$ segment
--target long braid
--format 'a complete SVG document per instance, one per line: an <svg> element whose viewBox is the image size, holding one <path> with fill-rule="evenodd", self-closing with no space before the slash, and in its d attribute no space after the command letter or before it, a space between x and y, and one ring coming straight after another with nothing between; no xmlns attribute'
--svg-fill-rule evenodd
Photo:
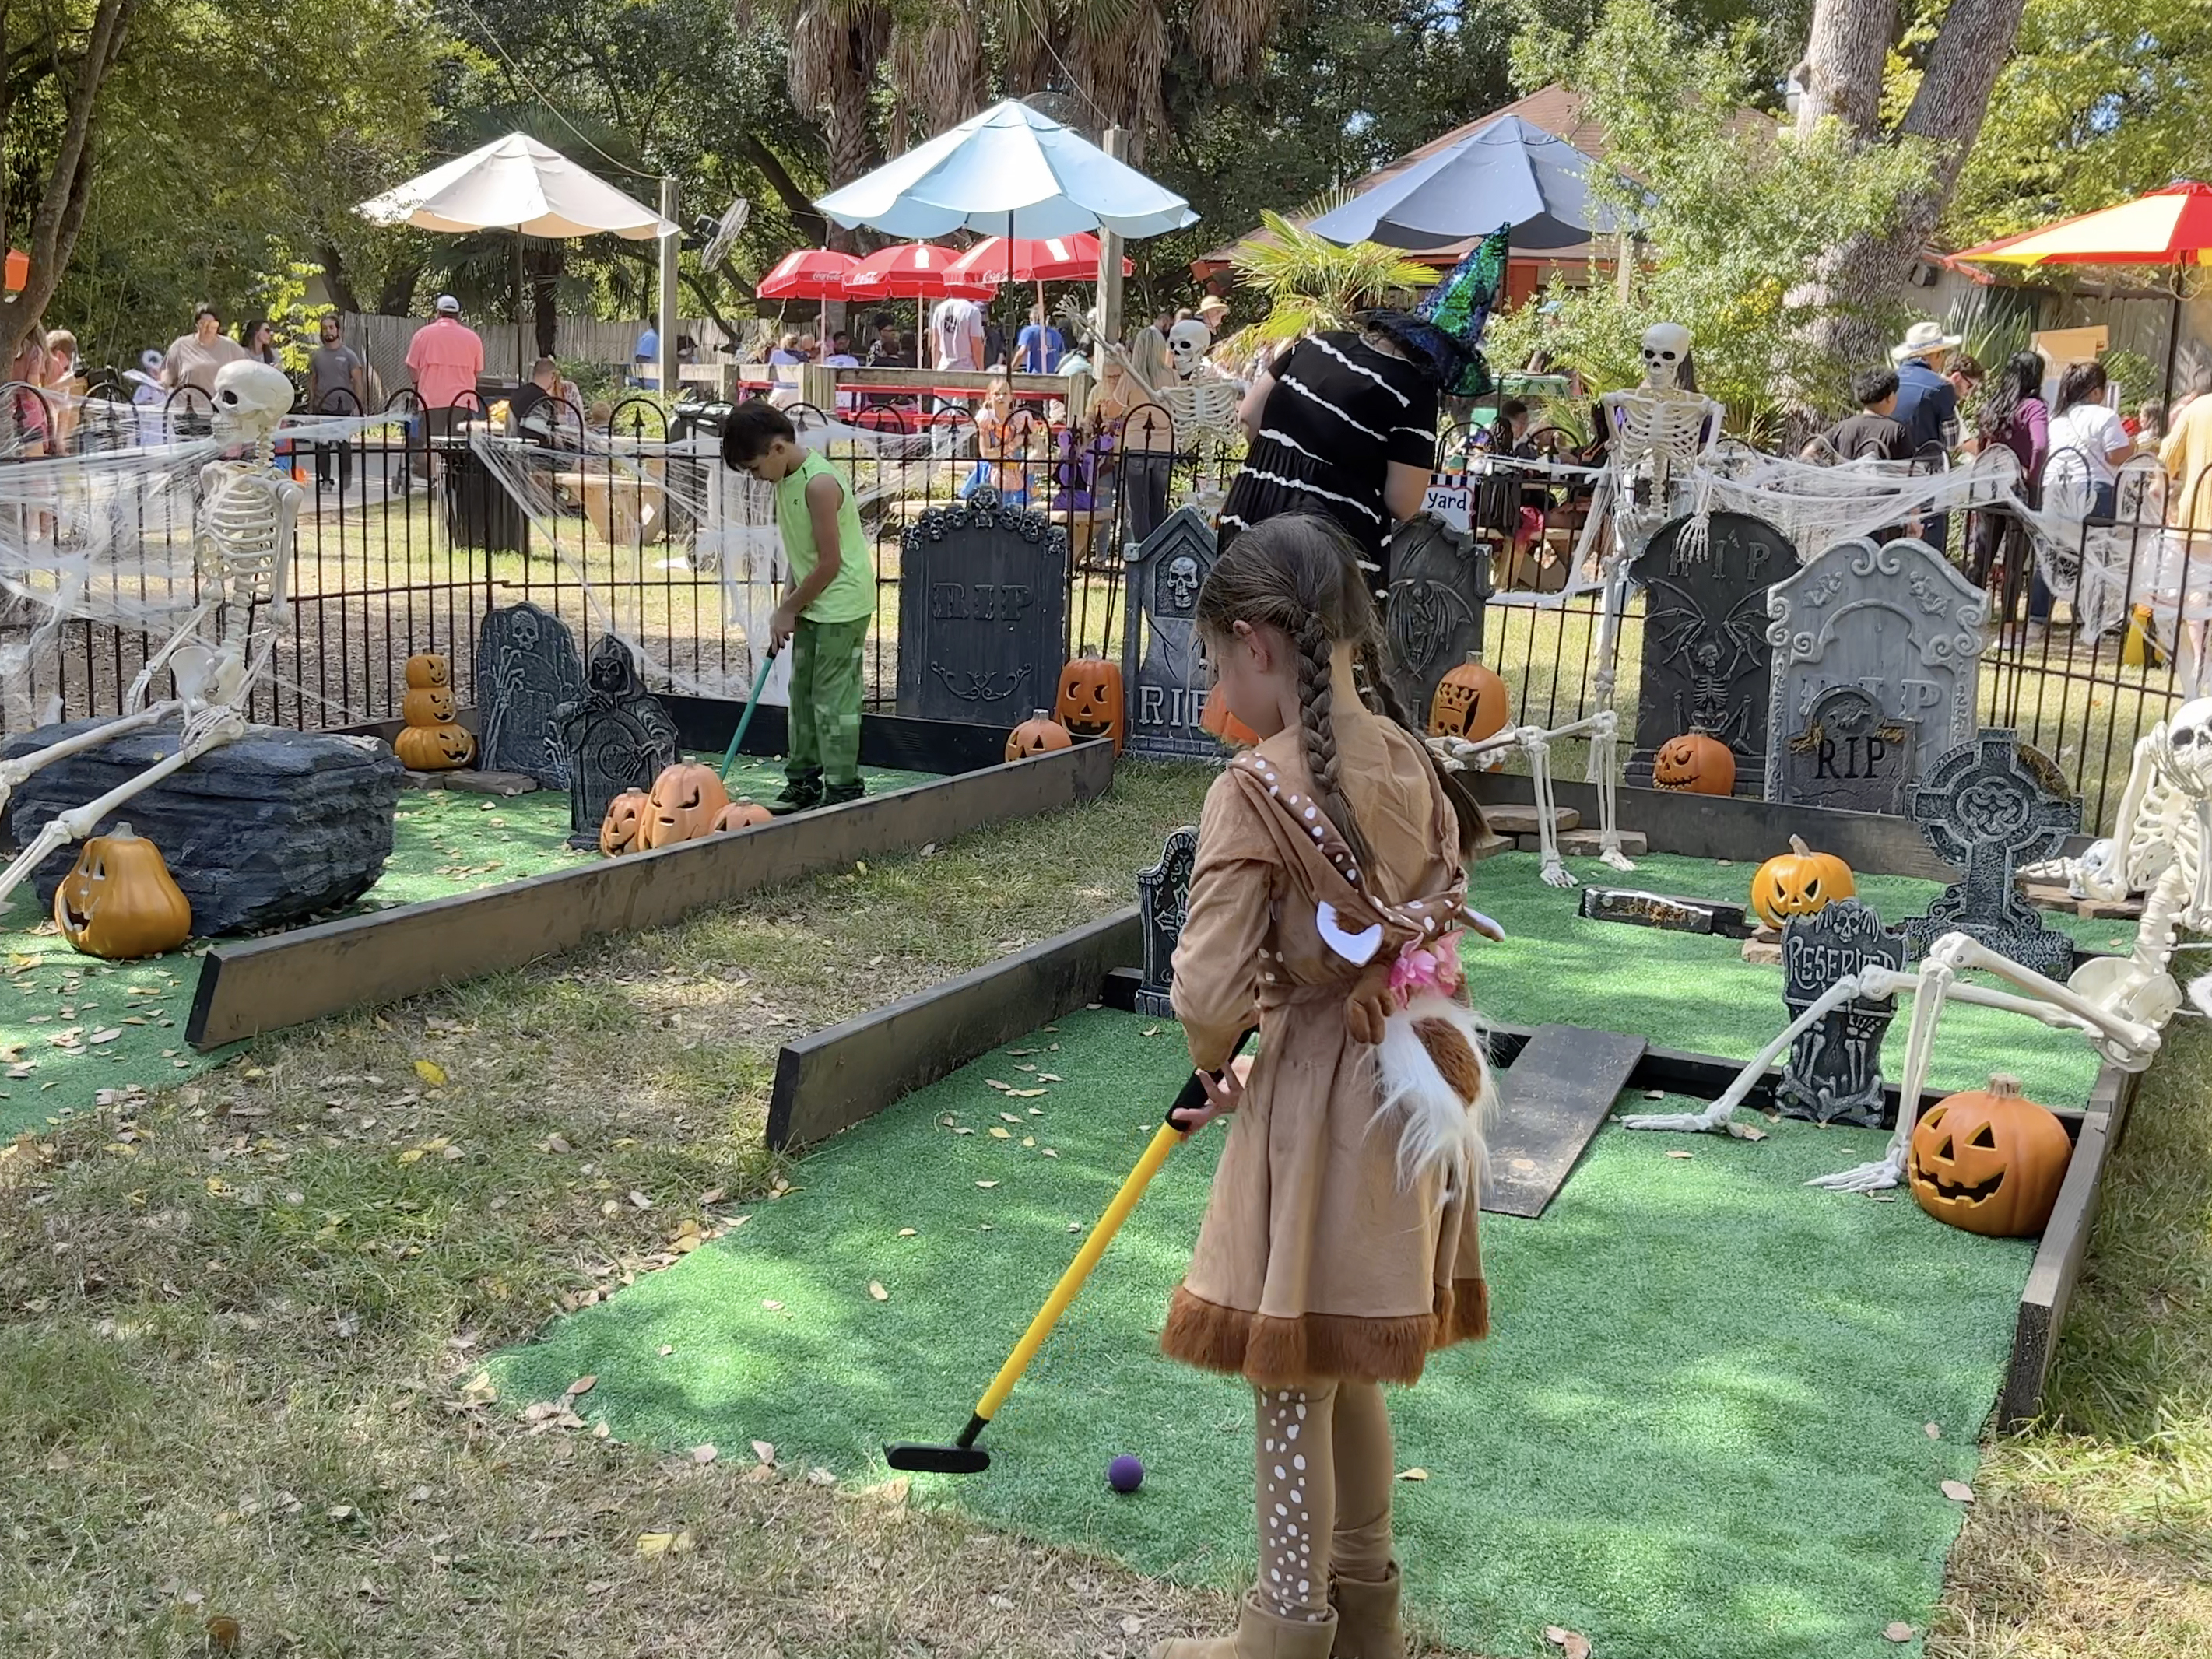
<svg viewBox="0 0 2212 1659"><path fill-rule="evenodd" d="M1454 807L1460 828L1460 850L1463 857L1490 832L1486 811L1462 775L1446 770L1424 741L1421 748L1445 796ZM1385 671L1377 636L1370 634L1361 647L1362 671L1381 714L1421 742L1422 732L1409 716Z"/></svg>
<svg viewBox="0 0 2212 1659"><path fill-rule="evenodd" d="M1333 641L1327 620L1318 607L1304 611L1294 635L1300 654L1299 700L1304 757L1313 792L1323 811L1343 836L1358 863L1367 865L1370 852L1341 791L1341 775L1334 722Z"/></svg>

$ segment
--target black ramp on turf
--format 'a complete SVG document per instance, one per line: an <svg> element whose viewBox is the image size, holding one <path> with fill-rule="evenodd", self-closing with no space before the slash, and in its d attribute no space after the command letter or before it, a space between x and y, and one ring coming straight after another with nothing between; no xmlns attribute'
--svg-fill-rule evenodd
<svg viewBox="0 0 2212 1659"><path fill-rule="evenodd" d="M1500 1109L1491 1134L1480 1206L1485 1212L1538 1218L1564 1184L1646 1050L1645 1039L1559 1024L1539 1026L1512 1065L1499 1074Z"/></svg>

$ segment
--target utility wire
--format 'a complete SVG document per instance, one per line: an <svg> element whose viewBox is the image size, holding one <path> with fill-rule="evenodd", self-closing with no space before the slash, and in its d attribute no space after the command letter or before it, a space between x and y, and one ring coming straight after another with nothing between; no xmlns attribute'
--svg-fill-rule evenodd
<svg viewBox="0 0 2212 1659"><path fill-rule="evenodd" d="M618 171L639 179L659 179L662 175L637 169L611 156L569 118L514 58L488 23L468 0L458 0L463 10L468 14L500 58L558 121L599 158Z"/></svg>

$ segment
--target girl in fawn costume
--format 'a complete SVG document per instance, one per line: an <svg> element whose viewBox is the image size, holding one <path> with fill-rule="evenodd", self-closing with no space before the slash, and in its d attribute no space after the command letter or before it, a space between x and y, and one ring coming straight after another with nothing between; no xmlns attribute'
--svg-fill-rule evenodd
<svg viewBox="0 0 2212 1659"><path fill-rule="evenodd" d="M1488 1307L1475 1233L1481 1117L1492 1096L1480 1029L1459 995L1458 938L1468 926L1495 937L1497 926L1464 908L1463 851L1482 826L1479 810L1409 731L1380 673L1380 625L1348 538L1326 520L1300 514L1268 520L1240 536L1222 555L1199 598L1198 618L1231 711L1262 736L1208 791L1174 976L1174 1004L1201 1076L1225 1066L1243 1032L1259 1025L1261 1056L1208 1080L1206 1116L1237 1110L1188 1274L1174 1295L1161 1345L1170 1355L1254 1383L1260 1572L1232 1638L1160 1644L1156 1659L1402 1659L1389 1513L1394 1451L1379 1382L1413 1382L1431 1350L1486 1334ZM1364 706L1362 679L1385 712Z"/></svg>

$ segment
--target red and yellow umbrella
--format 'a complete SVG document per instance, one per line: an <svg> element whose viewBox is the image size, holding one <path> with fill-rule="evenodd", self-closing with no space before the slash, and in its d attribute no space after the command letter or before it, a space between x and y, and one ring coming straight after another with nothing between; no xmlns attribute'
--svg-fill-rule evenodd
<svg viewBox="0 0 2212 1659"><path fill-rule="evenodd" d="M1954 256L1959 259L2021 265L2081 264L2212 265L2212 185L2193 181L2179 181L2129 201L1984 244Z"/></svg>

